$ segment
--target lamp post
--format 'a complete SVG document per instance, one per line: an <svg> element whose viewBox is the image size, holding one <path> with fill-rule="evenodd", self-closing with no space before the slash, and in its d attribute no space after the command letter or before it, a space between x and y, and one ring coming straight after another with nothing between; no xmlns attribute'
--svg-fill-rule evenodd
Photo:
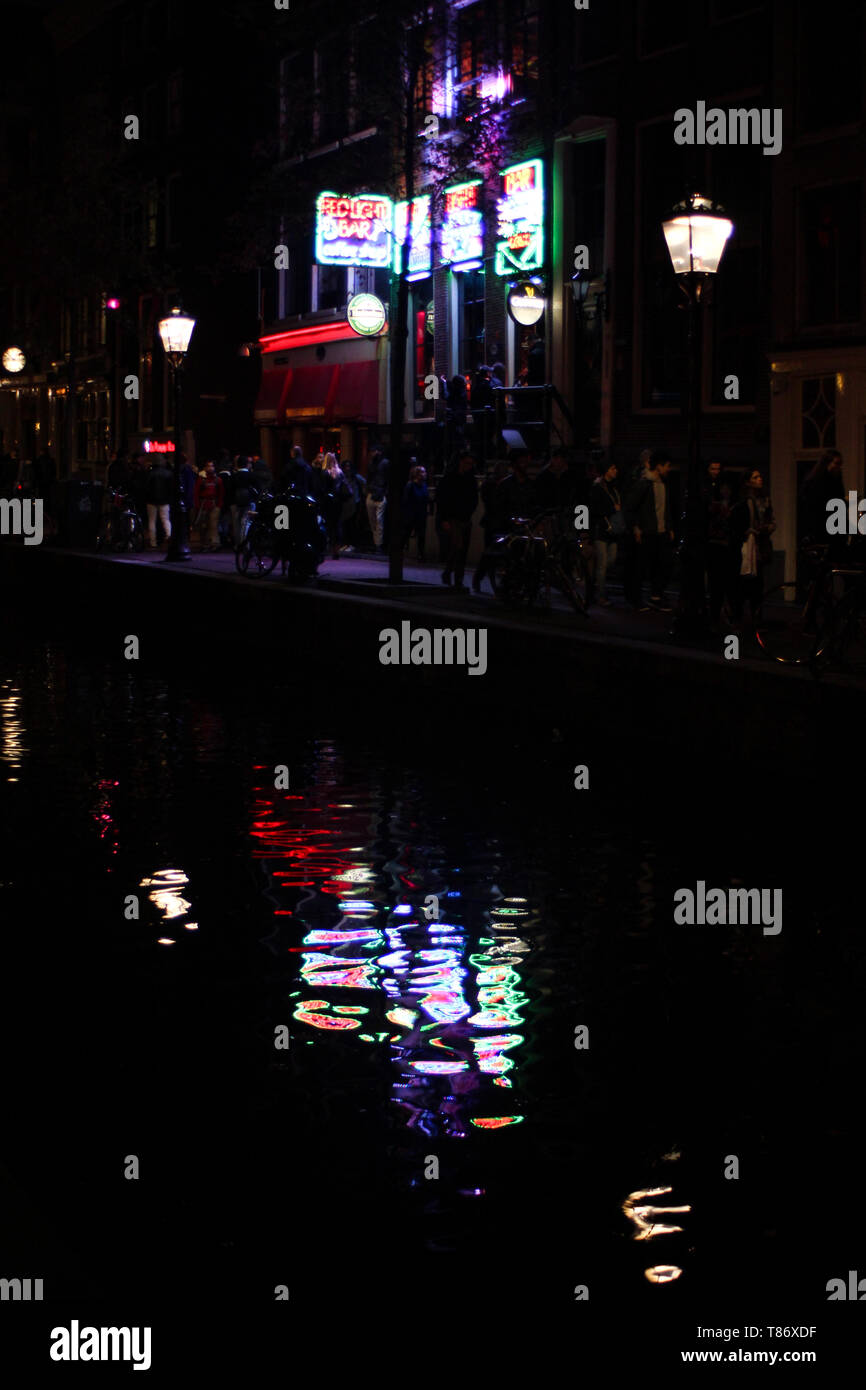
<svg viewBox="0 0 866 1390"><path fill-rule="evenodd" d="M171 522L171 535L166 556L168 562L189 561L191 556L187 539L184 512L182 504L180 466L181 450L181 387L180 376L196 320L183 314L179 308L175 306L169 316L160 321L158 327L164 350L172 369L174 392L174 431L175 443L174 466L174 484L170 514Z"/></svg>
<svg viewBox="0 0 866 1390"><path fill-rule="evenodd" d="M677 635L702 635L708 630L704 588L702 490L700 447L702 365L702 329L701 312L733 227L720 206L701 194L693 193L673 209L663 228L674 271L686 298L688 309L689 402L684 544L682 550L682 581L679 606L673 622L673 632Z"/></svg>

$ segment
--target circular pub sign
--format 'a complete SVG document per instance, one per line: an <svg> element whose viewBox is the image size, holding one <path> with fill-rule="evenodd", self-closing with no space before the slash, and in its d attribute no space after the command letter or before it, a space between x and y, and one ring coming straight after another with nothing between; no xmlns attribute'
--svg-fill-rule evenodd
<svg viewBox="0 0 866 1390"><path fill-rule="evenodd" d="M508 312L513 321L522 326L531 326L538 322L546 307L546 298L539 287L528 282L518 285L510 290L507 299L507 306Z"/></svg>
<svg viewBox="0 0 866 1390"><path fill-rule="evenodd" d="M367 293L362 293L354 296L348 301L347 314L349 324L356 333L363 336L375 336L381 332L386 322L386 313L384 304L377 296Z"/></svg>

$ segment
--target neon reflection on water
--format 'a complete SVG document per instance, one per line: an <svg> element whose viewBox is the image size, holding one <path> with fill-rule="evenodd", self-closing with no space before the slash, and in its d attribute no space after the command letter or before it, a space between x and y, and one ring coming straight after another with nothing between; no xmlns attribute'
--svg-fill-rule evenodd
<svg viewBox="0 0 866 1390"><path fill-rule="evenodd" d="M339 799L339 761L326 751L319 764L323 779L302 797L276 792L264 780L255 787L252 822L253 851L268 879L266 894L278 918L291 920L303 934L289 949L301 956L293 1017L321 1038L342 1034L381 1048L395 1070L391 1097L404 1112L407 1127L460 1137L468 1132L462 1111L476 1131L512 1128L525 1118L516 1104L504 1115L492 1087L513 1089L517 1052L523 1042L525 994L521 990L520 962L531 946L516 933L532 919L527 899L497 897L486 907L464 903L461 890L439 891L441 918L427 921L419 906L426 894L425 868L414 863L411 831L388 830L400 844L380 871L361 844L377 816L376 807L345 803ZM468 926L474 912L494 935L482 936ZM364 1006L343 1003L347 991L362 991ZM421 862L430 850L418 848Z"/></svg>

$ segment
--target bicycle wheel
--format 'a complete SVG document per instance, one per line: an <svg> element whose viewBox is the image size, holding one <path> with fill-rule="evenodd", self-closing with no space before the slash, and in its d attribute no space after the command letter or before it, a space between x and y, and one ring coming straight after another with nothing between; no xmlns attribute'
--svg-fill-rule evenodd
<svg viewBox="0 0 866 1390"><path fill-rule="evenodd" d="M553 582L560 591L568 600L578 616L587 616L586 604L582 595L571 577L560 564L556 564L553 568L551 576Z"/></svg>
<svg viewBox="0 0 866 1390"><path fill-rule="evenodd" d="M847 672L862 674L866 671L866 614L863 609L861 593L852 589L834 607L828 625L829 637L820 660L822 668L832 662Z"/></svg>
<svg viewBox="0 0 866 1390"><path fill-rule="evenodd" d="M798 665L815 665L820 661L829 646L832 629L831 616L834 605L831 585L823 582L811 589L806 601L797 600L797 582L789 581L776 586L765 595L761 603L761 611L755 626L755 636L760 647L773 659L783 664Z"/></svg>
<svg viewBox="0 0 866 1390"><path fill-rule="evenodd" d="M277 562L277 546L276 539L270 527L261 523L252 525L247 536L245 548L249 549L252 559L247 563L259 574L268 574L272 572Z"/></svg>

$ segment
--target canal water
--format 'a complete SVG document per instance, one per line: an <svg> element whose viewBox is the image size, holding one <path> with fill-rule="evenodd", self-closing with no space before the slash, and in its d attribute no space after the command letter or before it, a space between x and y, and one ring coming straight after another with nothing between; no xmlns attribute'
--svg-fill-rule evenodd
<svg viewBox="0 0 866 1390"><path fill-rule="evenodd" d="M572 1307L581 1285L599 1310L713 1307L732 1297L754 1321L769 1296L815 1309L827 1281L863 1260L863 1218L853 1200L861 1169L863 931L859 900L860 826L780 754L781 773L729 756L711 729L705 747L678 746L675 725L559 708L554 691L512 709L507 695L386 699L353 688L351 679L273 678L218 651L200 671L195 651L170 671L107 660L64 642L15 639L0 657L0 803L3 819L3 1130L4 1264L42 1277L54 1296L269 1299L284 1284L294 1305L316 1307L336 1291L360 1310L419 1306L436 1297L461 1308ZM673 924L673 892L697 884L784 889L783 931L773 937L757 926L683 927ZM589 789L574 788L576 765L589 765Z"/></svg>

